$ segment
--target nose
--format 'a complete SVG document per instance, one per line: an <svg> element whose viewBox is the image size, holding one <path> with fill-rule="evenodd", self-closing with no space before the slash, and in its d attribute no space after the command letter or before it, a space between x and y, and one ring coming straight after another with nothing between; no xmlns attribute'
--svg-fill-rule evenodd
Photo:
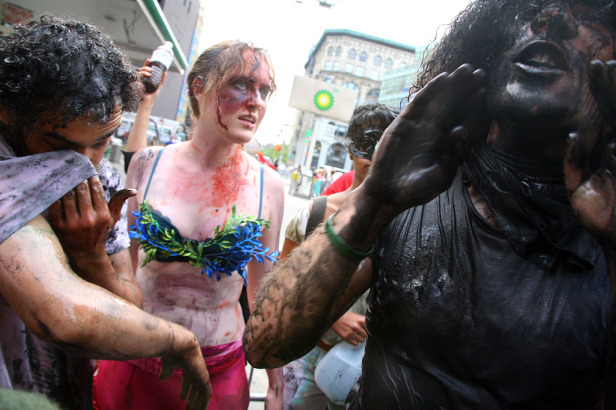
<svg viewBox="0 0 616 410"><path fill-rule="evenodd" d="M543 7L537 16L531 22L530 28L536 35L544 32L554 38L571 39L577 34L578 25L572 15L570 8L566 3L558 2L554 2Z"/></svg>
<svg viewBox="0 0 616 410"><path fill-rule="evenodd" d="M254 90L249 93L249 95L247 99L247 105L250 107L256 107L260 105L265 105L265 101L261 96L261 94L257 91L259 90Z"/></svg>

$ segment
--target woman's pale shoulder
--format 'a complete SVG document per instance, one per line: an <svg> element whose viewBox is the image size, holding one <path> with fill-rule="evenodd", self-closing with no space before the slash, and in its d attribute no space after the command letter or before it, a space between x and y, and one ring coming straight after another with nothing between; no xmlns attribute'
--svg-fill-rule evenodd
<svg viewBox="0 0 616 410"><path fill-rule="evenodd" d="M146 162L155 160L155 159L158 154L163 148L162 146L149 146L140 150L136 153L135 158L138 162Z"/></svg>

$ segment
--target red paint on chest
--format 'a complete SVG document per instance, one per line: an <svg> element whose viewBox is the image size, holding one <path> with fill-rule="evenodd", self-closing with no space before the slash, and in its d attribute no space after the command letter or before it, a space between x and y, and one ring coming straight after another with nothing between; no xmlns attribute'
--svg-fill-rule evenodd
<svg viewBox="0 0 616 410"><path fill-rule="evenodd" d="M246 184L246 175L249 168L249 164L243 164L243 159L242 150L239 146L236 151L226 163L217 168L212 181L213 185L212 198L212 206L221 207L228 205L229 214L231 206L236 203L242 186Z"/></svg>

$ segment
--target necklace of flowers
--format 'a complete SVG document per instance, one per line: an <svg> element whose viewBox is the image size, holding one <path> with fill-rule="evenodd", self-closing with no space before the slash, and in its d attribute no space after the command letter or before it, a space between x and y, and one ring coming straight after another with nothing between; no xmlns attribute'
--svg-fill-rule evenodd
<svg viewBox="0 0 616 410"><path fill-rule="evenodd" d="M145 201L141 203L139 212L132 211L136 218L135 224L130 226L129 236L134 239L138 239L146 256L141 267L153 260L168 261L181 261L190 263L194 268L203 268L201 274L205 273L211 278L221 279L220 273L224 273L230 277L234 271L242 276L246 285L246 277L245 266L252 258L263 264L265 259L277 264L278 251L268 254L269 248L262 245L258 238L262 236L261 227L269 228L270 222L264 219L236 213L236 207L232 207L231 215L223 227L216 226L213 237L202 241L183 238L169 219L153 209L149 203Z"/></svg>

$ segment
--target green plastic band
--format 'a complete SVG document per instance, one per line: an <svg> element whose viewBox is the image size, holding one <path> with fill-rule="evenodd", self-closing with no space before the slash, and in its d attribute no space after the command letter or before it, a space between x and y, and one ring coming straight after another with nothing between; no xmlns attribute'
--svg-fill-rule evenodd
<svg viewBox="0 0 616 410"><path fill-rule="evenodd" d="M330 241L339 254L351 260L362 260L369 256L374 249L374 245L368 252L363 252L358 250L351 247L339 236L334 232L333 225L333 218L334 214L332 214L327 220L325 224L325 230L328 237Z"/></svg>

